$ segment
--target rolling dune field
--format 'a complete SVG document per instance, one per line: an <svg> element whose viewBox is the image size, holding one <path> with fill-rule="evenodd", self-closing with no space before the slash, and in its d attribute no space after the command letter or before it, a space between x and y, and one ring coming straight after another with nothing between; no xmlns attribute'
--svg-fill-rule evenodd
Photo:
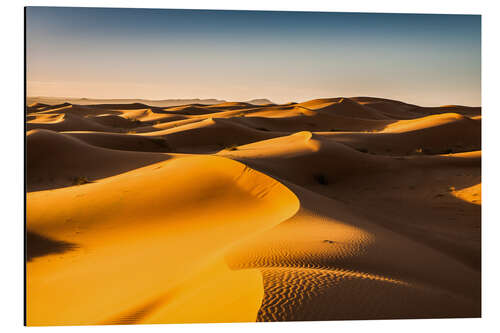
<svg viewBox="0 0 500 333"><path fill-rule="evenodd" d="M71 100L29 97L26 113L26 245L26 317L28 326L329 320L481 317L481 108L461 106L423 107L392 100L371 97L329 98L286 104L266 104L266 100L235 102L192 100L190 105L130 100Z"/></svg>

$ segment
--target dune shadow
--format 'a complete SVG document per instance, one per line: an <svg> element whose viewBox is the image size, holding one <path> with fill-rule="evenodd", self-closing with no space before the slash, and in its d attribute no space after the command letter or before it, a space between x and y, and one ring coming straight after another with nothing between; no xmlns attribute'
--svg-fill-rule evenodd
<svg viewBox="0 0 500 333"><path fill-rule="evenodd" d="M63 241L54 240L44 236L38 234L33 232L27 231L26 236L26 258L27 262L31 261L35 258L44 256L52 254L60 254L78 248L78 245L71 243Z"/></svg>

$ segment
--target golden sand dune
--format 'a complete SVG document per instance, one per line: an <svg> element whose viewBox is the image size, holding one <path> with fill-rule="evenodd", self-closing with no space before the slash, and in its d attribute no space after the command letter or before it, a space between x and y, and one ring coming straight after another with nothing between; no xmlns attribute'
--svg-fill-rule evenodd
<svg viewBox="0 0 500 333"><path fill-rule="evenodd" d="M481 315L481 109L455 106L427 108L392 100L368 97L340 97L277 105L264 101L177 105L139 102L127 104L87 100L82 105L31 98L27 110L27 325L65 325L405 318L477 317Z"/></svg>
<svg viewBox="0 0 500 333"><path fill-rule="evenodd" d="M204 120L204 118L193 118L189 118L181 119L180 120L172 119L168 121L159 122L152 125L142 125L133 129L128 132L132 134L135 133L145 133L164 130L167 129L181 126L186 124L198 122Z"/></svg>
<svg viewBox="0 0 500 333"><path fill-rule="evenodd" d="M475 150L480 149L481 143L481 124L480 120L470 118L454 113L449 114L440 114L409 120L400 120L390 124L382 130L378 132L368 133L321 133L322 136L333 139L357 149L372 153L390 155L423 154L442 154L456 152Z"/></svg>
<svg viewBox="0 0 500 333"><path fill-rule="evenodd" d="M261 131L221 118L208 118L197 122L193 122L163 130L146 133L140 133L138 135L162 137L166 140L169 146L180 152L205 152L216 151L224 149L234 149L234 146L264 140L274 137L280 134Z"/></svg>
<svg viewBox="0 0 500 333"><path fill-rule="evenodd" d="M43 129L55 131L98 131L113 132L117 131L114 128L101 124L90 119L71 114L58 114L51 117L37 117L33 120L29 120L27 123L27 130L38 129Z"/></svg>
<svg viewBox="0 0 500 333"><path fill-rule="evenodd" d="M347 117L331 113L312 110L298 107L294 107L293 111L288 111L289 116L279 117L255 116L251 114L243 118L238 118L233 120L264 131L294 132L303 131L368 131L381 130L395 120L378 120L361 118ZM255 112L256 116L259 113Z"/></svg>
<svg viewBox="0 0 500 333"><path fill-rule="evenodd" d="M136 110L126 110L122 111L122 117L126 119L135 120L133 121L139 122L143 124L149 124L158 123L164 121L172 121L185 119L184 116L177 115L167 114L159 110L154 111L151 109L140 109Z"/></svg>
<svg viewBox="0 0 500 333"><path fill-rule="evenodd" d="M398 133L422 130L427 128L428 130L438 128L442 131L449 131L449 132L466 130L472 127L479 125L480 123L462 115L454 113L447 113L443 114L438 114L412 120L402 120L388 125L382 132L394 133ZM445 134L452 134L450 133L442 132Z"/></svg>
<svg viewBox="0 0 500 333"><path fill-rule="evenodd" d="M49 105L44 103L35 102L33 103L29 103L27 107L27 113L33 113L31 112L41 113L45 113L56 112L62 110L68 110L73 108L72 104L66 102L62 103Z"/></svg>
<svg viewBox="0 0 500 333"><path fill-rule="evenodd" d="M375 109L370 108L370 107L356 102L348 98L342 98L337 101L332 101L332 99L322 99L314 100L303 103L297 104L297 106L318 111L326 112L331 113L337 115L348 117L366 119L390 119L382 113Z"/></svg>
<svg viewBox="0 0 500 333"><path fill-rule="evenodd" d="M468 116L476 116L481 115L481 107L471 107L456 105L444 105L446 106L434 107L422 107L418 106L411 110L414 112L417 112L421 114L430 114L451 113L457 113Z"/></svg>
<svg viewBox="0 0 500 333"><path fill-rule="evenodd" d="M223 255L234 245L293 216L300 204L294 194L278 182L239 163L219 157L200 156L180 158L156 164L89 184L52 191L35 192L28 195L28 232L44 237L55 243L64 242L71 245L71 250L62 251L55 246L47 246L44 253L33 257L28 264L28 322L33 325L92 324L120 322L248 321L255 319L262 297L261 276L255 271L233 272L224 267ZM176 315L185 307L192 308L185 317ZM204 303L210 300L210 308L206 314ZM241 209L221 209L221 205ZM65 201L64 209L59 205Z"/></svg>
<svg viewBox="0 0 500 333"><path fill-rule="evenodd" d="M209 104L217 104L225 101L214 99L170 99L158 100L136 99L109 99L79 98L57 97L50 97L38 96L36 97L27 97L27 105L38 104L46 104L51 105L66 102L79 105L121 105L146 104L150 106L162 107L184 105L194 104L199 103L208 105Z"/></svg>

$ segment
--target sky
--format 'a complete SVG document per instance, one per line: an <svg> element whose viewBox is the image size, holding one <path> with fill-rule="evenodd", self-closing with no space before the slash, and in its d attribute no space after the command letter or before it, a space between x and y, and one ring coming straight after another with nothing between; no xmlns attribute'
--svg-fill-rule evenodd
<svg viewBox="0 0 500 333"><path fill-rule="evenodd" d="M242 101L265 97L277 103L300 102L316 98L366 96L389 98L425 106L452 105L481 106L481 17L477 15L383 14L361 13L252 11L226 11L108 8L50 7L27 7L26 12L26 34L27 96L167 99L188 98L216 98L231 101Z"/></svg>

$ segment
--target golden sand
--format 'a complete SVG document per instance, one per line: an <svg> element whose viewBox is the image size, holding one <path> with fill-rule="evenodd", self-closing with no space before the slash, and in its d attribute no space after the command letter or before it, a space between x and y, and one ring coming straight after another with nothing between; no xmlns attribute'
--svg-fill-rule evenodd
<svg viewBox="0 0 500 333"><path fill-rule="evenodd" d="M31 326L56 325L122 324L402 318L480 317L481 109L453 106L426 108L389 100L362 97L321 99L301 103L258 105L236 102L208 105L157 106L142 104L47 104L31 102L27 110L27 324Z"/></svg>

